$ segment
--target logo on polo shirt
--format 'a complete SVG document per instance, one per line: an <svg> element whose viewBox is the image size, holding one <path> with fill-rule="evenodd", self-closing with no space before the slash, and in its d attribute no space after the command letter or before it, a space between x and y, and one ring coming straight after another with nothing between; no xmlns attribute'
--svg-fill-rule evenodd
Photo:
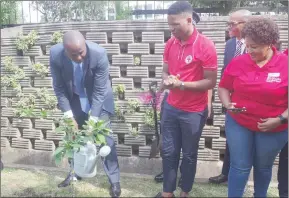
<svg viewBox="0 0 289 198"><path fill-rule="evenodd" d="M191 57L193 56L189 55L185 58L185 63L187 64L191 63L193 58Z"/></svg>
<svg viewBox="0 0 289 198"><path fill-rule="evenodd" d="M281 82L280 73L268 73L267 79L266 82L271 82L269 83L278 82L276 83Z"/></svg>

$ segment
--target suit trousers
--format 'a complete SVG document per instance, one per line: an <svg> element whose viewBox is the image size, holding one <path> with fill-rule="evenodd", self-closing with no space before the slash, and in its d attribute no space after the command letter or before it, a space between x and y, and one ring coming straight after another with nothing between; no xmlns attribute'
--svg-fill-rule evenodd
<svg viewBox="0 0 289 198"><path fill-rule="evenodd" d="M116 148L114 140L111 136L106 136L106 140L107 144L111 149L111 153L109 155L104 158L102 158L102 162L104 169L105 172L108 178L110 183L113 184L118 183L120 180L119 165L117 155ZM88 119L88 114L84 113L81 109L80 101L78 95L74 94L73 98L70 103L74 117L80 129L82 129L82 127ZM107 124L107 128L111 128L110 116L108 112L104 111L100 115L99 119L104 120Z"/></svg>
<svg viewBox="0 0 289 198"><path fill-rule="evenodd" d="M222 175L228 176L229 175L230 165L230 154L229 147L227 141L226 142L226 146L225 151L223 164L222 169ZM226 115L226 110L223 106L222 108L222 112Z"/></svg>
<svg viewBox="0 0 289 198"><path fill-rule="evenodd" d="M287 143L282 149L279 155L278 176L277 174L278 181L279 197L283 198L284 197L288 197L288 141Z"/></svg>
<svg viewBox="0 0 289 198"><path fill-rule="evenodd" d="M222 175L228 176L230 168L230 154L228 144L226 141L226 147L225 151L223 164L222 169Z"/></svg>
<svg viewBox="0 0 289 198"><path fill-rule="evenodd" d="M163 187L163 192L171 193L176 190L176 180L179 163L181 149L183 154L182 162L180 168L181 172L182 184L181 189L185 192L190 192L193 184L196 172L197 161L199 142L208 114L207 108L201 112L187 112L177 109L169 104L165 101L163 109L163 113L161 121L162 134L162 144L161 153L163 165L163 172L164 176Z"/></svg>

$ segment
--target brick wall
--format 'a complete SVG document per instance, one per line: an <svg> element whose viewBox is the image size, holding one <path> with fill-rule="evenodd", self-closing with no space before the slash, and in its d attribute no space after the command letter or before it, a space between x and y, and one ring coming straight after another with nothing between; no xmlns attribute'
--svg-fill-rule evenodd
<svg viewBox="0 0 289 198"><path fill-rule="evenodd" d="M28 34L31 30L35 30L39 33L40 37L36 44L22 56L17 55L17 51L14 43L16 37L10 37L6 33L6 38L1 38L1 60L6 56L13 56L13 63L24 69L26 76L21 82L23 93L27 94L35 92L37 88L45 87L53 94L51 74L42 78L31 70L31 64L34 62L40 62L48 67L49 61L49 52L52 34L56 31L79 30L85 35L86 39L97 43L106 48L111 66L110 71L113 87L116 87L119 83L125 85L125 100L120 100L115 95L115 100L117 105L125 107L128 103L128 99L139 98L139 88L147 89L150 82L154 80L161 81L162 59L162 55L166 41L169 39L170 35L166 21L99 21L97 22L65 23L57 24L26 25L21 28L24 34ZM46 119L32 118L20 119L14 116L13 109L15 106L15 91L9 89L5 91L1 90L1 147L38 150L45 152L50 152L54 151L64 134L54 133L55 125L52 118L60 118L63 114L58 111ZM125 122L117 122L116 118L113 119L112 126L119 156L132 156L134 155L145 158L149 157L150 144L153 137L154 131L149 129L144 123L143 118L145 110L150 107L141 106L139 112L132 113L125 116ZM221 104L215 89L213 106L214 110L213 125L205 125L200 142L199 153L199 160L210 161L217 161L222 160L225 146L225 139L223 130L224 124L224 115L221 114ZM220 72L223 65L223 57L225 42L225 22L228 17L215 17L211 18L204 18L196 28L215 42L217 50L219 67L218 74L218 83L220 79ZM287 47L288 35L288 18L285 16L274 17L280 28L282 47L283 49ZM129 134L129 126L132 124L139 127L139 135L135 137ZM140 65L135 65L135 57L140 57ZM7 74L3 69L3 60L1 63L1 75ZM41 109L41 102L36 102L37 108Z"/></svg>

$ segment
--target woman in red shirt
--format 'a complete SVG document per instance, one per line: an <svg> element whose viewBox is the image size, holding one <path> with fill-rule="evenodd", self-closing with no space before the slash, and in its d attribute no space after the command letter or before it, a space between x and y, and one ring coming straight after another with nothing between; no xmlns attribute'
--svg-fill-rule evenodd
<svg viewBox="0 0 289 198"><path fill-rule="evenodd" d="M279 32L277 24L272 20L268 18L258 17L253 17L250 21L245 24L242 34L245 39L246 46L248 53L235 58L230 63L227 67L220 82L218 92L220 98L227 111L225 126L226 135L230 151L231 165L228 180L228 197L242 197L252 166L254 167L254 197L266 197L268 188L272 174L272 166L277 155L288 141L288 127L287 123L288 117L288 58L285 54L278 52L274 46L279 39Z"/></svg>

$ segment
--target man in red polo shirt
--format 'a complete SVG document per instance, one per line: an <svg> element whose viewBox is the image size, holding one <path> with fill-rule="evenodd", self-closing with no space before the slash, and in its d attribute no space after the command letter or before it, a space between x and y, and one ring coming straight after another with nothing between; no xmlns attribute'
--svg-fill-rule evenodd
<svg viewBox="0 0 289 198"><path fill-rule="evenodd" d="M213 88L216 84L217 72L217 56L215 47L213 42L197 31L192 22L192 16L193 10L190 3L183 1L179 1L172 4L168 10L168 23L173 36L167 43L164 52L163 81L161 89L170 89L167 101L164 103L163 112L161 123L162 129L162 153L164 177L163 188L163 192L158 194L156 197L173 197L173 193L176 189L176 180L181 148L183 154L182 163L180 168L182 174L181 197L188 197L188 193L191 191L193 182L195 177L198 151L199 140L208 115L207 103L208 97L208 90Z"/></svg>

